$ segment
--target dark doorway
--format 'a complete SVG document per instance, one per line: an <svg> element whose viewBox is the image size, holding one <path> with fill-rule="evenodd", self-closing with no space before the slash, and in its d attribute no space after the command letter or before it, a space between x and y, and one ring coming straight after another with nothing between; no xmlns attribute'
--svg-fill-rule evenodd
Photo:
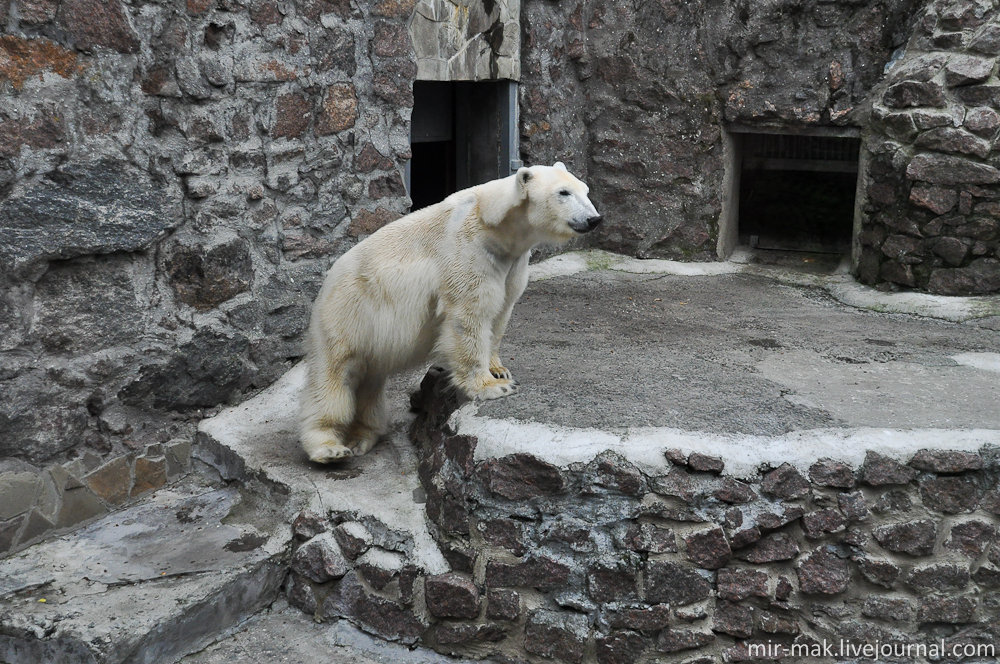
<svg viewBox="0 0 1000 664"><path fill-rule="evenodd" d="M739 229L740 243L755 248L778 250L845 254L850 253L854 214L860 140L855 138L769 134L743 134L740 184Z"/></svg>
<svg viewBox="0 0 1000 664"><path fill-rule="evenodd" d="M409 188L413 211L438 202L457 190L456 183L456 149L454 111L454 84L449 82L433 82L417 81L414 85L414 106L411 118L411 156Z"/></svg>
<svg viewBox="0 0 1000 664"><path fill-rule="evenodd" d="M511 154L516 155L516 141L510 137L516 134L516 84L508 81L466 82L416 81L414 85L414 106L411 118L411 161L409 165L408 188L414 210L439 202L455 191L509 175L512 167Z"/></svg>

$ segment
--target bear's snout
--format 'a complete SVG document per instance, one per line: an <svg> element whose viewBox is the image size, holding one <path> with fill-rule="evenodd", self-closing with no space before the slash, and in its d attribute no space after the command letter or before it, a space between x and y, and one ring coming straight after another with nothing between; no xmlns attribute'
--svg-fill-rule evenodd
<svg viewBox="0 0 1000 664"><path fill-rule="evenodd" d="M582 234L592 231L602 222L603 217L599 215L593 216L578 220L574 220L568 225L576 232Z"/></svg>

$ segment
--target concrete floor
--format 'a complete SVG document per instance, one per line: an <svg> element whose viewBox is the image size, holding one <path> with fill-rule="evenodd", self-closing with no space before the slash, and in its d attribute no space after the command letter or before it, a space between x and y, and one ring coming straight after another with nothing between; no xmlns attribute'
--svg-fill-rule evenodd
<svg viewBox="0 0 1000 664"><path fill-rule="evenodd" d="M1000 429L1000 372L988 369L990 358L1000 358L1000 319L993 317L958 323L919 316L875 312L842 304L822 288L784 283L765 275L744 273L704 277L626 273L602 270L532 282L515 309L502 349L503 360L521 384L520 394L484 404L478 411L484 416L578 427L669 427L692 431L773 435L820 427L973 428Z"/></svg>

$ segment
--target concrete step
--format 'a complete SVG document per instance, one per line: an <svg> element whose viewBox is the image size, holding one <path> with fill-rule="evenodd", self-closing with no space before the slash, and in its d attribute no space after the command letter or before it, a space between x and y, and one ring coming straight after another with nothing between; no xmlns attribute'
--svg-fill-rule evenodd
<svg viewBox="0 0 1000 664"><path fill-rule="evenodd" d="M0 563L0 661L10 664L166 664L205 647L223 633L271 603L278 594L286 572L290 529L268 523L268 516L247 489L219 485L194 475L141 501L71 534L35 545Z"/></svg>

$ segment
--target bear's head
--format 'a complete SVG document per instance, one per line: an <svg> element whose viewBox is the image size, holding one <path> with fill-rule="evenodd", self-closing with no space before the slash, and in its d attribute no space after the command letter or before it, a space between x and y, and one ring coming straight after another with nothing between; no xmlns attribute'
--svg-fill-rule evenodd
<svg viewBox="0 0 1000 664"><path fill-rule="evenodd" d="M589 187L568 172L562 162L557 162L552 166L536 166L520 168L516 174L516 184L519 197L528 206L527 213L529 222L542 243L562 243L576 236L589 232L599 225L602 218L588 197Z"/></svg>

